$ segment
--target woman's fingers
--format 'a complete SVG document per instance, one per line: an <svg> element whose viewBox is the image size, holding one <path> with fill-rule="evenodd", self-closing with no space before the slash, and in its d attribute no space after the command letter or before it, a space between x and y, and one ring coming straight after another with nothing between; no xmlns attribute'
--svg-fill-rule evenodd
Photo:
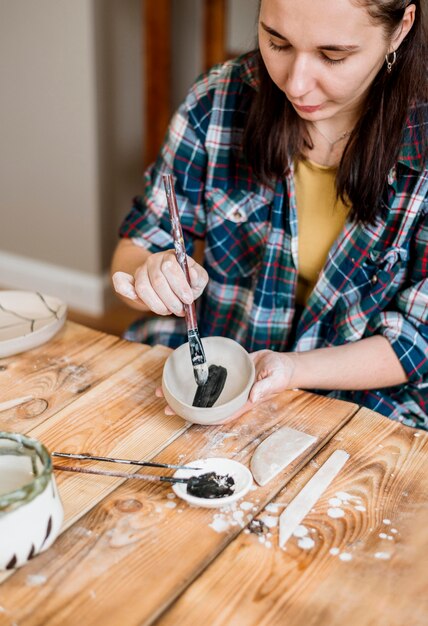
<svg viewBox="0 0 428 626"><path fill-rule="evenodd" d="M168 405L166 405L164 409L164 413L167 415L175 415L175 413L172 408ZM165 397L164 396L163 392L161 387L159 387L155 389L155 393L156 397L161 398Z"/></svg>
<svg viewBox="0 0 428 626"><path fill-rule="evenodd" d="M189 271L191 282L190 286L176 258L173 250L168 251L150 255L144 264L137 268L134 277L123 272L116 272L113 276L113 282L115 289L119 294L135 301L139 300L154 313L163 316L173 314L180 317L184 316L184 305L192 303L202 292L208 282L208 273L192 259L188 256Z"/></svg>
<svg viewBox="0 0 428 626"><path fill-rule="evenodd" d="M147 270L147 264L145 264L136 271L135 289L139 297L146 305L150 310L159 315L164 316L171 314L171 311L164 303L153 288Z"/></svg>
<svg viewBox="0 0 428 626"><path fill-rule="evenodd" d="M183 272L176 259L167 258L162 263L160 269L171 291L176 297L180 303L181 308L183 303L188 304L192 303L194 299L192 290L185 277Z"/></svg>
<svg viewBox="0 0 428 626"><path fill-rule="evenodd" d="M116 292L121 295L132 300L138 300L138 296L135 290L134 282L134 278L129 274L122 272L118 271L113 274L112 279L113 285Z"/></svg>
<svg viewBox="0 0 428 626"><path fill-rule="evenodd" d="M189 267L189 272L191 280L191 284L193 295L195 299L199 297L202 293L207 283L209 278L208 274L204 268L192 259L188 257Z"/></svg>
<svg viewBox="0 0 428 626"><path fill-rule="evenodd" d="M291 379L294 369L294 364L288 353L280 353L268 350L261 350L250 355L254 363L256 371L255 382L250 392L250 401L257 402L290 388Z"/></svg>

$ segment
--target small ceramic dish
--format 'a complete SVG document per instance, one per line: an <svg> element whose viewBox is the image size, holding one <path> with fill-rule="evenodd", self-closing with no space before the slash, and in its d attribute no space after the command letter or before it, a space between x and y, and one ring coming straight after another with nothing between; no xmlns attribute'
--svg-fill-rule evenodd
<svg viewBox="0 0 428 626"><path fill-rule="evenodd" d="M36 292L20 291L6 291L0 291L0 358L8 357L34 348L48 341L60 330L66 320L67 306L57 298Z"/></svg>
<svg viewBox="0 0 428 626"><path fill-rule="evenodd" d="M47 449L38 441L19 434L0 432L0 570L10 570L21 566L51 545L59 533L63 519L63 509L52 472L52 462Z"/></svg>
<svg viewBox="0 0 428 626"><path fill-rule="evenodd" d="M196 476L213 471L220 475L229 475L235 480L234 494L220 498L203 498L191 495L187 493L187 485L183 483L174 484L172 488L176 495L191 504L197 506L207 508L217 508L226 506L233 503L245 496L253 484L252 474L248 468L239 462L225 458L209 458L205 459L200 459L190 462L186 462L186 466L194 467L199 469L182 469L178 470L174 473L174 477L181 478L188 478L192 476Z"/></svg>
<svg viewBox="0 0 428 626"><path fill-rule="evenodd" d="M224 337L211 337L202 339L208 365L214 364L225 367L228 371L224 389L213 407L207 408L196 407L192 406L197 386L195 382L188 343L183 344L170 355L165 364L163 372L162 387L165 398L169 406L179 415L190 422L205 425L214 425L222 422L242 408L248 399L249 393L255 378L255 370L254 365L245 349L235 341Z"/></svg>

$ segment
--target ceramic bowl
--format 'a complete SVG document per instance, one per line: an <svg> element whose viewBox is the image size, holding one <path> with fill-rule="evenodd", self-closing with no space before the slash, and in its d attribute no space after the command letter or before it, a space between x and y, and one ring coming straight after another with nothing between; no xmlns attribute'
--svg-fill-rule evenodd
<svg viewBox="0 0 428 626"><path fill-rule="evenodd" d="M188 342L181 346L170 355L165 364L163 372L162 387L165 398L170 407L179 415L189 422L205 425L211 425L221 423L241 408L246 402L255 377L254 365L245 349L233 340L222 337L209 337L202 340L203 345L208 365L214 364L225 367L228 373L223 391L213 407L207 408L196 407L192 406L193 400L197 387L193 373Z"/></svg>
<svg viewBox="0 0 428 626"><path fill-rule="evenodd" d="M241 463L231 459L223 458L209 458L205 459L200 459L190 462L186 462L186 466L200 468L196 470L186 469L177 470L174 474L174 477L181 478L187 478L213 471L221 475L229 475L235 480L235 489L232 495L219 498L201 498L187 493L187 485L178 483L173 485L173 490L177 496L188 502L190 504L206 508L218 508L227 506L235 502L245 496L253 485L253 480L252 475L249 469Z"/></svg>
<svg viewBox="0 0 428 626"><path fill-rule="evenodd" d="M38 441L19 434L0 432L0 570L9 570L22 566L34 556L50 547L59 533L63 519L63 509L52 472L52 462L47 449Z"/></svg>
<svg viewBox="0 0 428 626"><path fill-rule="evenodd" d="M61 328L65 323L67 311L67 305L57 298L36 292L20 291L7 291L0 291L0 358L8 357L34 348L50 340Z"/></svg>

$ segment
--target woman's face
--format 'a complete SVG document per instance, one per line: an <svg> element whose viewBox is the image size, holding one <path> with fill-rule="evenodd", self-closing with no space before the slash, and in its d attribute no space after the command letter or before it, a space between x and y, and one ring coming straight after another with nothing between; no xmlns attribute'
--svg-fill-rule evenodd
<svg viewBox="0 0 428 626"><path fill-rule="evenodd" d="M384 57L389 49L382 26L372 21L365 8L346 0L262 0L259 19L259 46L267 70L272 80L284 93L301 118L316 121L331 118L356 120L370 85L385 61Z"/></svg>

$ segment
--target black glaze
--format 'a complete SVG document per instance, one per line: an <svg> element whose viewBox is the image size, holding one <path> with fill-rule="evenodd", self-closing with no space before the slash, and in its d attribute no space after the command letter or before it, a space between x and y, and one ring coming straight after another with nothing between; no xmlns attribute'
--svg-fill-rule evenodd
<svg viewBox="0 0 428 626"><path fill-rule="evenodd" d="M187 493L190 495L203 498L222 498L233 494L234 492L235 480L229 475L220 475L213 472L209 472L196 476L191 476L187 483Z"/></svg>
<svg viewBox="0 0 428 626"><path fill-rule="evenodd" d="M203 385L198 386L193 401L193 406L197 407L208 408L213 406L219 397L224 387L227 376L227 369L221 366L213 365L209 365L209 373L207 382Z"/></svg>

